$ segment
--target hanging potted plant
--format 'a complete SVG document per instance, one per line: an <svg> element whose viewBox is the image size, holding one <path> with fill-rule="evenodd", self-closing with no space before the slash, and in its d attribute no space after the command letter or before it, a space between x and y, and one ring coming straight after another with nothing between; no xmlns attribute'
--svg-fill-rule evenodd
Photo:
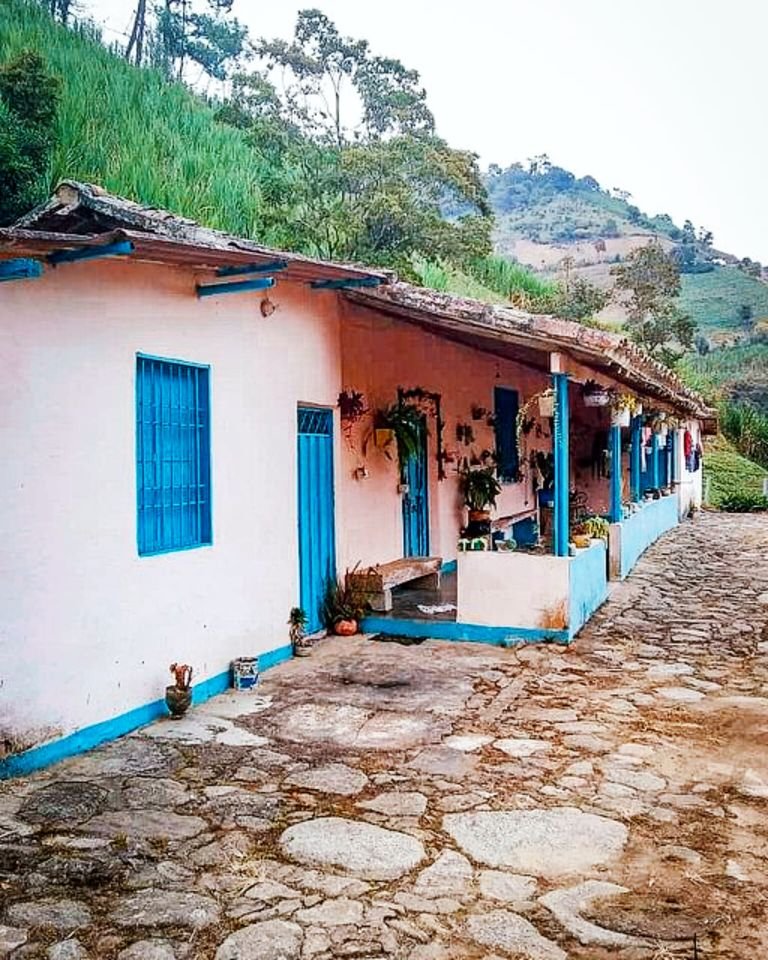
<svg viewBox="0 0 768 960"><path fill-rule="evenodd" d="M174 678L175 683L166 687L165 700L172 719L180 719L186 712L191 704L192 696L191 684L193 669L190 665L173 663L169 668Z"/></svg>
<svg viewBox="0 0 768 960"><path fill-rule="evenodd" d="M289 635L294 656L308 656L311 652L312 645L306 636L306 627L308 620L306 613L301 607L293 607L289 614Z"/></svg>
<svg viewBox="0 0 768 960"><path fill-rule="evenodd" d="M585 407L603 407L608 405L611 401L611 391L606 387L589 378L582 386L582 396Z"/></svg>
<svg viewBox="0 0 768 960"><path fill-rule="evenodd" d="M553 389L550 388L538 395L538 405L539 415L544 418L550 418L554 417L555 409L555 395Z"/></svg>
<svg viewBox="0 0 768 960"><path fill-rule="evenodd" d="M374 437L376 445L382 449L387 457L391 459L390 449L394 441L400 467L401 475L408 460L417 455L421 447L424 424L424 416L414 405L398 402L376 414L374 426Z"/></svg>
<svg viewBox="0 0 768 960"><path fill-rule="evenodd" d="M640 406L636 398L629 394L620 394L613 402L611 408L611 425L615 427L629 427L633 416L637 415Z"/></svg>
<svg viewBox="0 0 768 960"><path fill-rule="evenodd" d="M501 492L501 487L491 466L477 469L465 469L460 476L460 486L465 505L468 509L470 522L487 521L490 517L490 510L494 508L498 497Z"/></svg>

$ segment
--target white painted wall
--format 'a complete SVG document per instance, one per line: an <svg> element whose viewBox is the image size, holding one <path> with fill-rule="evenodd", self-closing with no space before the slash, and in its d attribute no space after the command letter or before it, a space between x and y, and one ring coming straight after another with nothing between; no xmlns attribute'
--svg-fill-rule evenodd
<svg viewBox="0 0 768 960"><path fill-rule="evenodd" d="M694 474L686 471L683 439L686 429L690 430L693 438L694 448L698 442L703 446L701 430L701 424L697 421L690 421L683 424L679 432L679 441L677 445L677 461L675 465L675 478L679 483L678 489L680 514L681 519L687 515L691 506L698 508L702 507L703 497L703 470L701 466Z"/></svg>
<svg viewBox="0 0 768 960"><path fill-rule="evenodd" d="M260 316L258 293L197 300L190 270L115 261L61 266L37 281L0 284L0 447L3 456L0 507L3 548L0 566L0 744L9 737L24 747L108 719L163 696L171 660L192 663L198 681L224 671L233 657L267 651L287 644L287 612L298 600L296 481L296 406L299 401L334 406L340 385L337 296L282 282L269 295L279 308L268 320ZM137 555L135 464L135 355L139 352L211 365L213 546L143 558Z"/></svg>
<svg viewBox="0 0 768 960"><path fill-rule="evenodd" d="M472 551L457 554L457 620L462 623L495 626L564 629L568 626L569 604L569 558L500 551ZM562 622L556 622L560 613L564 618Z"/></svg>

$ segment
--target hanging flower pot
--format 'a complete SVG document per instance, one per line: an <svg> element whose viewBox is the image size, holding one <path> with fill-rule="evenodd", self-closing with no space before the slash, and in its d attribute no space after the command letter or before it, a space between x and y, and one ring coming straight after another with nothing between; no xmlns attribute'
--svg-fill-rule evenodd
<svg viewBox="0 0 768 960"><path fill-rule="evenodd" d="M548 391L538 397L538 402L539 414L541 417L548 418L554 417L555 401L554 394L550 391Z"/></svg>
<svg viewBox="0 0 768 960"><path fill-rule="evenodd" d="M587 380L582 387L582 396L585 407L603 407L608 405L612 399L610 390L593 380Z"/></svg>
<svg viewBox="0 0 768 960"><path fill-rule="evenodd" d="M611 420L611 425L614 427L630 427L631 415L629 408L624 408L612 413Z"/></svg>

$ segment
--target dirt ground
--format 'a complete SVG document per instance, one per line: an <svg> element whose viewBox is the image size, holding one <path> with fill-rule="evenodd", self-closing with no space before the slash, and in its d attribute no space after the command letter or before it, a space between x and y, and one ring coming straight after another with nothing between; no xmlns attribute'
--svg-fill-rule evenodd
<svg viewBox="0 0 768 960"><path fill-rule="evenodd" d="M511 649L430 641L406 645L369 638L322 640L308 657L276 668L263 677L256 693L220 696L178 722L168 720L28 778L0 784L0 956L62 960L250 960L396 957L408 960L523 957L532 960L721 959L768 956L768 520L709 514L678 528L654 546L570 648L542 645Z"/></svg>

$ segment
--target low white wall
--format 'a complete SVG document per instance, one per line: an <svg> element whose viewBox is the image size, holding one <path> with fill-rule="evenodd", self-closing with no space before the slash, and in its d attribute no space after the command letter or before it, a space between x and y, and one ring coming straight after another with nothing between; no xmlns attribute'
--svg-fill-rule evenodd
<svg viewBox="0 0 768 960"><path fill-rule="evenodd" d="M458 622L490 626L506 626L524 628L564 629L568 626L569 608L569 558L502 551L472 551L457 554L457 618Z"/></svg>

